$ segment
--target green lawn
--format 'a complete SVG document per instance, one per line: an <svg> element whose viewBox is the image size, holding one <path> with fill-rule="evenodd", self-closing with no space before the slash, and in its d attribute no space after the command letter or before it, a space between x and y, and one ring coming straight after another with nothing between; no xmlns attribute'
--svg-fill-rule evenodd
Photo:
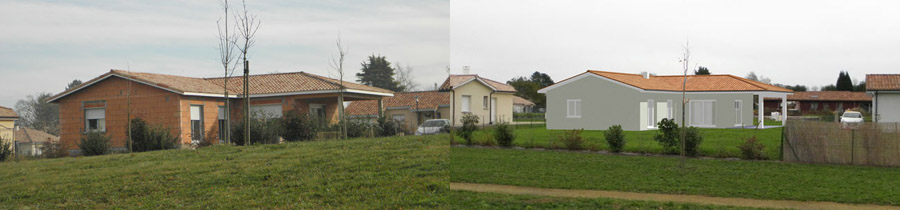
<svg viewBox="0 0 900 210"><path fill-rule="evenodd" d="M767 118L765 118L764 121L764 125L767 126L781 126L782 124L782 122ZM753 125L755 126L759 124L758 119L759 118L754 116Z"/></svg>
<svg viewBox="0 0 900 210"><path fill-rule="evenodd" d="M639 156L608 155L572 152L474 148L452 148L450 166L452 182L484 183L551 188L610 190L621 191L703 195L723 197L813 201L827 201L845 203L863 203L900 205L900 169L854 166L796 164L766 161L733 161L710 159L688 159L686 169L679 168L680 158Z"/></svg>
<svg viewBox="0 0 900 210"><path fill-rule="evenodd" d="M0 209L56 208L71 209L120 208L151 209L246 209L255 208L278 209L338 208L343 209L419 209L446 208L449 191L449 141L446 135L425 137L408 137L293 143L244 147L216 146L192 150L174 150L127 154L0 163Z"/></svg>
<svg viewBox="0 0 900 210"><path fill-rule="evenodd" d="M754 208L745 208L721 206L707 205L687 204L668 202L635 201L629 200L599 198L595 199L587 198L569 198L523 195L513 195L490 193L481 193L462 191L451 191L450 195L451 205L451 209L649 209L655 210L664 209L756 209Z"/></svg>
<svg viewBox="0 0 900 210"><path fill-rule="evenodd" d="M765 153L769 159L780 160L781 132L782 128L772 128L770 129L701 129L704 139L700 146L699 150L703 156L720 157L739 157L740 153L738 146L751 137L756 136L759 142L765 145ZM565 130L547 130L544 126L530 127L526 125L515 130L516 138L513 143L517 146L528 147L539 147L548 148L554 140L558 142L558 138ZM652 130L648 131L625 131L626 144L624 150L628 152L645 153L663 153L663 148L653 138L658 131ZM582 132L585 142L585 147L603 150L610 150L604 136L605 131L591 130L586 130ZM491 127L478 132L492 132Z"/></svg>

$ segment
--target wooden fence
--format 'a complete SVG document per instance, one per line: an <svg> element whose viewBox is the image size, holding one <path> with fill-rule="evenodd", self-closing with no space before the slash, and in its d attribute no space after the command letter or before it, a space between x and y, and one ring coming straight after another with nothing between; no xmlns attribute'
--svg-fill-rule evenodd
<svg viewBox="0 0 900 210"><path fill-rule="evenodd" d="M900 167L900 123L863 123L855 125L846 125L841 123L810 121L790 121L786 124L782 146L782 160L788 162L844 164Z"/></svg>

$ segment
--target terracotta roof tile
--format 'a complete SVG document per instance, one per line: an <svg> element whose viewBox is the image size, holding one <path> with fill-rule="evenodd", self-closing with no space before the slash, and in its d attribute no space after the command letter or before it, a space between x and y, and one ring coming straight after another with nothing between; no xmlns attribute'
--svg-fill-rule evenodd
<svg viewBox="0 0 900 210"><path fill-rule="evenodd" d="M796 92L792 95L787 96L786 100L793 101L871 101L873 98L864 92L836 91L809 91L805 92ZM779 98L770 98L768 97L764 100L782 100Z"/></svg>
<svg viewBox="0 0 900 210"><path fill-rule="evenodd" d="M866 74L866 91L900 91L900 74Z"/></svg>
<svg viewBox="0 0 900 210"><path fill-rule="evenodd" d="M17 113L12 109L5 107L0 106L0 117L13 118L17 118L19 117Z"/></svg>
<svg viewBox="0 0 900 210"><path fill-rule="evenodd" d="M532 106L536 104L526 99L522 98L518 96L513 96L513 104L523 104L521 105Z"/></svg>
<svg viewBox="0 0 900 210"><path fill-rule="evenodd" d="M14 131L15 138L17 142L24 142L41 143L49 141L59 142L59 137L42 131L30 128L24 127L18 127L20 128Z"/></svg>
<svg viewBox="0 0 900 210"><path fill-rule="evenodd" d="M383 98L384 108L405 108L410 110L414 110L416 105L415 97L419 95L419 103L418 105L420 110L432 110L437 108L442 105L450 105L450 95L448 92L428 91L422 91L418 92L403 92L395 93L393 97ZM378 113L377 104L377 100L365 100L361 101L352 101L345 110L349 116L358 115L375 115Z"/></svg>
<svg viewBox="0 0 900 210"><path fill-rule="evenodd" d="M764 91L787 92L792 92L791 90L731 75L687 75L687 84L685 90L689 92L737 91ZM647 80L640 74L635 74L601 71L589 70L584 73L590 73L623 83L633 87L645 90L670 91L682 91L683 81L684 77L680 75L664 76L651 76ZM570 79L581 75L581 74L568 78Z"/></svg>
<svg viewBox="0 0 900 210"><path fill-rule="evenodd" d="M478 79L485 82L490 87L502 92L516 92L516 90L511 86L504 83L492 80L473 74L467 75L450 75L440 87L439 90L449 90L470 81L474 79Z"/></svg>

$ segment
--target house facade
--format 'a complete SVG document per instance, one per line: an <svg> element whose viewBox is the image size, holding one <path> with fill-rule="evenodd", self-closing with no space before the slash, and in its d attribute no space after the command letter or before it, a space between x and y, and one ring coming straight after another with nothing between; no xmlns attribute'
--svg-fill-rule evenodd
<svg viewBox="0 0 900 210"><path fill-rule="evenodd" d="M450 92L450 106L451 114L449 118L453 126L461 126L461 120L464 115L471 114L479 117L479 123L492 124L500 122L512 122L513 114L513 98L516 91L513 87L506 84L478 76L474 74L466 74L464 75L451 75L440 85L439 92Z"/></svg>
<svg viewBox="0 0 900 210"><path fill-rule="evenodd" d="M196 78L170 75L112 70L107 73L52 97L48 102L60 104L60 143L73 155L81 154L77 145L84 133L91 131L102 132L111 137L112 148L116 150L124 150L126 138L126 126L129 118L141 118L151 124L157 124L169 128L174 135L180 138L180 145L196 144L202 141L220 142L224 134L226 116L235 122L242 119L241 112L243 105L243 77L215 78ZM284 112L293 111L305 113L318 117L325 123L337 121L338 97L341 90L339 81L303 72L251 75L249 81L250 108L252 112L267 117L280 117ZM391 91L344 81L344 101L365 100L379 100L393 95ZM225 100L229 100L232 110L225 110ZM226 80L229 96L224 96Z"/></svg>
<svg viewBox="0 0 900 210"><path fill-rule="evenodd" d="M900 74L868 74L866 77L866 92L872 95L872 110L871 110L873 121L878 122L900 122Z"/></svg>
<svg viewBox="0 0 900 210"><path fill-rule="evenodd" d="M45 143L52 142L59 142L59 137L42 131L20 126L15 129L16 143L16 152L21 155L26 156L41 156L43 149Z"/></svg>
<svg viewBox="0 0 900 210"><path fill-rule="evenodd" d="M414 92L399 92L394 94L394 96L383 99L382 112L388 118L399 122L410 131L414 131L415 127L431 119L446 119L451 116L450 101L450 93L446 92L430 91L418 91ZM365 101L353 101L347 106L346 111L349 118L353 120L362 120L372 123L376 122L379 115L377 108L377 101L373 100Z"/></svg>
<svg viewBox="0 0 900 210"><path fill-rule="evenodd" d="M656 129L656 124L664 118L674 119L681 124L682 118L682 90L684 86L686 102L684 120L688 126L711 128L721 128L753 126L753 104L754 96L758 96L758 103L763 104L763 97L777 97L782 99L781 104L785 104L787 94L792 94L790 90L730 75L695 75L687 76L687 80L682 76L655 76L647 74L634 74L590 70L537 91L547 96L547 111L545 116L548 129L575 129L604 130L613 125L621 125L624 130L649 130Z"/></svg>
<svg viewBox="0 0 900 210"><path fill-rule="evenodd" d="M864 92L838 91L807 91L805 92L796 92L792 95L787 95L787 107L789 115L796 115L813 114L825 112L842 112L848 109L859 109L868 111L871 107L873 97ZM780 112L779 98L766 98L765 115L774 112Z"/></svg>
<svg viewBox="0 0 900 210"><path fill-rule="evenodd" d="M535 103L532 102L526 99L522 98L518 96L513 96L513 112L516 113L529 113L534 112Z"/></svg>
<svg viewBox="0 0 900 210"><path fill-rule="evenodd" d="M10 108L0 106L0 139L2 139L1 143L6 143L10 144L10 147L13 147L15 141L15 136L14 131L15 127L15 123L19 118L18 114L14 110Z"/></svg>

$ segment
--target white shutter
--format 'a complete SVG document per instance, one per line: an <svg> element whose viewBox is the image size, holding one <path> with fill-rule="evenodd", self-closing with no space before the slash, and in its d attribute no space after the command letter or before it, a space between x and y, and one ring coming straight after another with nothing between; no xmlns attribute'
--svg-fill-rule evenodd
<svg viewBox="0 0 900 210"><path fill-rule="evenodd" d="M225 118L225 108L223 107L218 107L218 119L220 120L224 120Z"/></svg>
<svg viewBox="0 0 900 210"><path fill-rule="evenodd" d="M712 101L706 101L704 104L704 117L703 124L706 125L713 125L713 108L714 102Z"/></svg>
<svg viewBox="0 0 900 210"><path fill-rule="evenodd" d="M462 96L462 112L470 112L470 108L471 96Z"/></svg>
<svg viewBox="0 0 900 210"><path fill-rule="evenodd" d="M193 120L201 120L201 107L199 106L190 106L190 119Z"/></svg>
<svg viewBox="0 0 900 210"><path fill-rule="evenodd" d="M674 119L673 115L674 115L673 105L673 101L671 100L667 100L667 108L668 112L667 117L669 119Z"/></svg>
<svg viewBox="0 0 900 210"><path fill-rule="evenodd" d="M89 109L85 110L85 115L86 119L105 119L105 109Z"/></svg>
<svg viewBox="0 0 900 210"><path fill-rule="evenodd" d="M266 117L281 117L282 115L282 105L280 104L273 104L269 105L263 105L251 106L251 112L254 113L258 113L262 114Z"/></svg>

